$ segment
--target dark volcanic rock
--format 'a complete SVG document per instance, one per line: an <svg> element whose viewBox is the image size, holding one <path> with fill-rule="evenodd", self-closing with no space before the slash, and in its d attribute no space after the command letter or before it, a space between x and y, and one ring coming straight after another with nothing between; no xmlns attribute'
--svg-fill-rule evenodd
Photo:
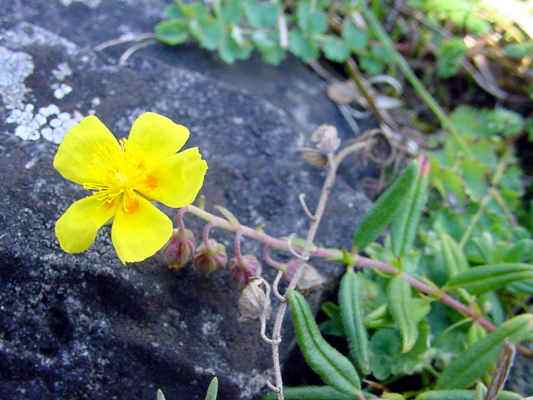
<svg viewBox="0 0 533 400"><path fill-rule="evenodd" d="M157 47L145 55L136 55L128 67L116 67L114 55L95 54L90 49L96 44L113 36L115 29L128 31L128 19L135 19L151 1L116 1L125 7L119 11L108 5L116 2L62 0L53 2L11 2L3 4L5 12L0 19L0 174L1 183L0 238L0 399L154 399L156 388L161 387L170 399L201 399L211 375L218 375L221 382L221 399L253 398L264 387L271 364L269 347L258 339L258 324L238 322L237 304L238 290L226 270L205 278L188 268L176 275L163 267L157 257L138 265L121 267L110 244L108 229L103 229L91 250L75 257L61 252L53 234L54 222L70 203L85 194L81 189L63 180L51 167L54 152L65 131L82 116L94 112L118 135L126 135L133 119L143 111L156 111L188 126L192 133L190 145L199 145L210 167L203 192L209 209L214 204L224 205L250 226L264 225L266 230L276 235L303 234L307 221L298 201L299 193L307 193L309 204L315 204L324 174L302 162L298 149L306 142L308 131L320 122L334 122L338 116L323 95L313 97L313 110L295 115L285 111L302 100L290 93L308 93L316 83L302 66L289 66L289 71L302 71L307 87L292 90L289 74L269 72L280 88L278 99L269 98L273 89L262 89L261 80L256 81L258 94L253 95L212 78L216 73L199 74L185 62L172 66L159 60ZM351 230L369 204L368 199L339 179L317 239L322 245L349 245ZM320 267L331 288L339 271L330 265ZM292 345L288 324L281 358L285 360ZM244 242L246 251L258 250L256 243ZM199 228L199 222L188 216L187 221ZM246 79L251 83L254 69L250 69ZM322 293L320 289L313 296L315 303ZM146 13L148 22L158 17ZM228 245L230 237L221 235Z"/></svg>

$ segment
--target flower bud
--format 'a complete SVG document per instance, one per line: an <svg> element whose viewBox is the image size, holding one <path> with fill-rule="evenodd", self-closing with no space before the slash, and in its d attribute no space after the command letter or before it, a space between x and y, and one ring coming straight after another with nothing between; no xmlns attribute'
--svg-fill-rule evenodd
<svg viewBox="0 0 533 400"><path fill-rule="evenodd" d="M179 270L185 266L192 259L196 246L193 232L188 229L183 228L179 228L174 230L173 234L163 251L163 256L167 265L170 269Z"/></svg>
<svg viewBox="0 0 533 400"><path fill-rule="evenodd" d="M255 256L251 255L246 255L239 257L235 257L231 260L229 268L232 276L235 281L242 287L248 284L254 276L260 276L262 269L261 264Z"/></svg>
<svg viewBox="0 0 533 400"><path fill-rule="evenodd" d="M340 140L337 133L337 129L331 125L321 125L312 135L311 140L316 143L316 146L319 151L325 154L333 153L339 148L340 144Z"/></svg>
<svg viewBox="0 0 533 400"><path fill-rule="evenodd" d="M197 249L193 261L195 268L202 273L207 275L208 274L219 269L224 268L227 262L227 258L225 246L213 239L209 239L207 247L203 242Z"/></svg>
<svg viewBox="0 0 533 400"><path fill-rule="evenodd" d="M286 265L287 270L283 277L290 282L301 265L303 270L297 283L297 288L302 291L307 291L312 290L321 286L325 282L325 278L312 266L298 259L291 259Z"/></svg>
<svg viewBox="0 0 533 400"><path fill-rule="evenodd" d="M243 321L259 319L266 307L266 317L269 318L271 314L271 307L270 298L266 296L264 284L260 279L252 279L242 291L239 300L239 310L240 316L239 320Z"/></svg>

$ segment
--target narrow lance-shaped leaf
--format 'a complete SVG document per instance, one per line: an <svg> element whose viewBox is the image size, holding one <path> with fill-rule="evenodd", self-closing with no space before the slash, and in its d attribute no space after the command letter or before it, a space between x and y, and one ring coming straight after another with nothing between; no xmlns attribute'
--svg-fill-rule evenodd
<svg viewBox="0 0 533 400"><path fill-rule="evenodd" d="M476 396L476 392L473 390L434 390L432 391L428 391L418 395L415 400L477 400ZM508 391L502 391L497 395L497 400L523 400L523 397L515 393Z"/></svg>
<svg viewBox="0 0 533 400"><path fill-rule="evenodd" d="M361 297L363 288L360 276L351 269L344 274L340 284L339 295L339 301L342 324L349 343L351 357L364 375L370 374L370 365L369 344L367 332L364 323L364 314Z"/></svg>
<svg viewBox="0 0 533 400"><path fill-rule="evenodd" d="M521 263L503 263L501 264L487 265L474 268L453 277L452 277L445 286L449 289L463 288L474 294L478 294L504 287L509 284L515 282L527 282L533 280L533 265Z"/></svg>
<svg viewBox="0 0 533 400"><path fill-rule="evenodd" d="M395 255L400 257L407 253L411 248L414 242L419 222L422 212L427 200L427 196L429 179L429 169L430 165L428 160L425 156L421 156L416 160L417 168L417 175L415 184L411 186L409 193L404 198L392 219L391 226L391 234L392 250Z"/></svg>
<svg viewBox="0 0 533 400"><path fill-rule="evenodd" d="M462 250L459 245L452 237L444 232L440 234L444 258L448 272L448 277L453 277L463 272L468 271L469 267L468 262Z"/></svg>
<svg viewBox="0 0 533 400"><path fill-rule="evenodd" d="M359 377L355 368L350 361L324 340L321 335L310 308L303 296L295 290L290 290L287 296L298 344L302 352L307 363L313 371L317 373L326 384L343 393L354 396L359 392L361 387Z"/></svg>
<svg viewBox="0 0 533 400"><path fill-rule="evenodd" d="M452 389L462 389L471 385L478 379L484 376L494 365L498 357L502 344L506 339L513 343L523 340L530 333L533 328L533 314L523 314L507 321L495 330L469 348L465 353L456 356L440 376L435 387L437 390Z"/></svg>
<svg viewBox="0 0 533 400"><path fill-rule="evenodd" d="M216 400L218 395L218 378L214 377L211 381L206 395L205 400Z"/></svg>
<svg viewBox="0 0 533 400"><path fill-rule="evenodd" d="M353 237L353 244L358 249L363 249L380 235L391 221L399 206L406 201L406 197L415 185L418 168L414 160L407 167L401 176L397 178L387 190L382 194L357 228Z"/></svg>
<svg viewBox="0 0 533 400"><path fill-rule="evenodd" d="M389 283L387 291L389 308L394 320L398 326L402 337L402 352L405 353L411 350L417 341L418 335L417 321L413 312L412 303L411 288L407 281L400 275L399 275L392 278Z"/></svg>
<svg viewBox="0 0 533 400"><path fill-rule="evenodd" d="M508 286L508 289L512 291L512 292L526 294L533 295L533 279L528 281L514 282Z"/></svg>
<svg viewBox="0 0 533 400"><path fill-rule="evenodd" d="M285 400L353 400L355 397L340 392L329 386L304 386L300 387L284 387L284 396ZM270 393L263 397L263 400L276 400L278 396L274 393Z"/></svg>

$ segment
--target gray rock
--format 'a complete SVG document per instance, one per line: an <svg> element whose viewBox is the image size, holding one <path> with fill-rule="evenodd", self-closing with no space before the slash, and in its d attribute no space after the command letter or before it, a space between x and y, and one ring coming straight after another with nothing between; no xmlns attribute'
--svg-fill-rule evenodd
<svg viewBox="0 0 533 400"><path fill-rule="evenodd" d="M270 348L259 340L257 323L239 323L237 311L238 290L226 270L205 278L188 268L177 274L168 271L157 257L145 263L124 267L119 263L110 244L108 229L103 229L92 249L79 256L66 255L59 249L53 233L54 222L71 202L85 195L81 189L63 179L50 167L53 155L65 131L84 115L94 112L117 134L124 137L137 114L149 110L161 113L188 126L192 133L190 145L199 145L210 166L204 190L208 208L220 203L235 213L246 225L262 225L273 235L303 234L308 223L298 201L298 194L307 193L309 203L315 205L324 173L303 163L298 149L306 142L309 129L323 122L334 122L339 117L332 105L316 90L311 111L291 115L291 104L300 104L302 94L319 84L301 65L290 63L286 71L269 70L273 82L280 87L280 77L287 78L277 98L267 95L274 89L263 87L262 79L253 80L255 62L239 71L248 86L244 87L211 71L193 72L195 60L168 65L157 55L161 48L133 58L130 67L117 67L114 53L96 54L91 50L97 42L109 39L115 29L128 31L116 21L141 19L133 12L154 1L120 1L125 6L118 11L109 6L112 2L62 0L50 2L33 1L30 8L21 1L7 2L0 24L0 177L2 181L0 224L0 399L153 399L157 388L162 388L169 399L202 399L211 376L218 375L221 382L221 399L247 399L256 396L264 386L271 367ZM339 178L318 237L320 244L349 246L352 229L369 204L365 196ZM331 265L321 263L320 270L327 279L328 285L312 294L314 304L334 284L340 270ZM285 360L294 343L287 323L281 358ZM258 251L257 244L246 240L243 247L247 252ZM190 216L186 221L198 231L202 224ZM289 77L298 75L300 89L293 87ZM216 232L230 246L232 237Z"/></svg>

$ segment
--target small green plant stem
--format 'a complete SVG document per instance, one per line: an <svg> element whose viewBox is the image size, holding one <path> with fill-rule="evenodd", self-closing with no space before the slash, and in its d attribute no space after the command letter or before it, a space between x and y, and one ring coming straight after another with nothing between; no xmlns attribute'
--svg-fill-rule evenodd
<svg viewBox="0 0 533 400"><path fill-rule="evenodd" d="M402 55L396 50L392 41L389 36L371 9L367 5L365 1L361 1L363 16L369 25L401 71L419 96L437 117L443 127L451 133L466 155L472 156L470 149L444 110L440 106L430 93L426 89L423 84L418 78Z"/></svg>

